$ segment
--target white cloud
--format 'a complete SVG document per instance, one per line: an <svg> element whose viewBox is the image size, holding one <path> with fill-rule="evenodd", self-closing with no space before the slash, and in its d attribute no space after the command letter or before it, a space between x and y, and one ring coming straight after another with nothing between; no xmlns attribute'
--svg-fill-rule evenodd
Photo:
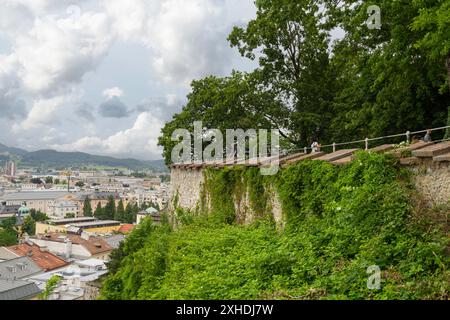
<svg viewBox="0 0 450 320"><path fill-rule="evenodd" d="M60 145L54 145L51 147L61 151L79 151L105 154L114 156L133 157L143 159L155 159L160 157L160 149L157 145L158 136L163 125L163 121L154 116L149 112L142 112L137 118L133 126L129 129L120 131L104 139L93 136L89 136L83 137L72 143Z"/></svg>
<svg viewBox="0 0 450 320"><path fill-rule="evenodd" d="M156 144L160 129L173 113L180 110L181 102L180 97L184 96L192 79L212 74L220 75L228 72L237 53L229 47L226 37L234 24L250 19L254 14L253 1L231 0L101 0L0 0L0 43L5 37L11 45L7 55L0 55L0 123L4 128L0 135L1 142L21 147L48 148L49 144L70 150L79 149L86 151L122 156L131 155L142 157L158 155ZM124 94L121 88L105 84L103 94L108 99L99 108L107 117L94 117L92 105L98 105L99 101L86 100L83 83L90 74L94 74L117 42L138 44L146 47L151 68L143 67L142 72L150 73L162 92L149 90L149 96L129 97L145 102L137 106L133 105L129 109L121 100ZM131 123L130 110L140 113L135 123ZM127 87L127 98L133 94Z"/></svg>
<svg viewBox="0 0 450 320"><path fill-rule="evenodd" d="M124 93L123 92L120 88L116 87L112 87L114 88L105 89L103 92L103 96L108 97L106 98L110 99L114 97L122 97Z"/></svg>
<svg viewBox="0 0 450 320"><path fill-rule="evenodd" d="M31 109L27 117L24 121L13 126L14 133L19 133L23 130L37 129L36 128L55 125L56 120L54 115L57 110L66 105L74 103L78 98L74 92L73 94L57 96L52 98L45 99L45 98L35 100Z"/></svg>

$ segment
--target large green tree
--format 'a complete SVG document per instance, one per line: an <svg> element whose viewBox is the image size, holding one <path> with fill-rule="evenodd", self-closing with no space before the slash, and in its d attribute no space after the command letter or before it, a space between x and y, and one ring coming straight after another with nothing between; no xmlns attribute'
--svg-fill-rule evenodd
<svg viewBox="0 0 450 320"><path fill-rule="evenodd" d="M129 202L126 207L124 217L125 223L133 223L133 214L134 216L133 209L133 204Z"/></svg>
<svg viewBox="0 0 450 320"><path fill-rule="evenodd" d="M413 19L412 30L416 32L420 32L420 36L416 43L416 48L424 49L424 53L429 60L433 63L437 62L441 62L441 66L446 68L447 74L447 84L450 89L450 2L445 0L424 1L422 0L413 0L412 3L414 6L419 8L419 14Z"/></svg>
<svg viewBox="0 0 450 320"><path fill-rule="evenodd" d="M97 205L96 210L95 208L94 216L98 219L99 219L103 220L104 218L104 209L102 207L100 201Z"/></svg>
<svg viewBox="0 0 450 320"><path fill-rule="evenodd" d="M335 12L335 23L346 31L345 37L334 45L332 64L338 74L337 91L334 99L333 112L334 116L331 124L332 138L339 141L379 136L444 125L450 96L447 90L442 89L446 83L444 59L431 55L417 45L425 36L427 32L411 27L427 4L440 2L438 1L399 1L383 0L377 2L381 10L382 24L381 29L369 29L366 24L368 6L374 3L370 1L345 1Z"/></svg>
<svg viewBox="0 0 450 320"><path fill-rule="evenodd" d="M259 58L259 67L253 74L262 90L271 93L285 112L280 113L281 117L272 117L277 128L281 129L281 134L290 141L299 146L304 146L319 135L323 138L327 135L327 131L332 114L331 105L334 88L334 74L329 63L329 33L331 25L327 16L328 11L321 9L322 1L312 0L261 0L256 2L257 8L257 17L248 23L245 28L235 27L229 38L232 46L237 47L242 55L251 59Z"/></svg>
<svg viewBox="0 0 450 320"><path fill-rule="evenodd" d="M18 240L18 234L16 226L16 219L17 218L13 217L12 218L4 219L0 224L0 246L8 246L12 245L17 244Z"/></svg>
<svg viewBox="0 0 450 320"><path fill-rule="evenodd" d="M448 122L450 99L450 27L449 1L435 0L392 1L346 0L337 1L295 0L260 0L255 2L257 9L256 17L243 27L235 27L229 36L231 46L236 47L244 57L258 61L258 67L250 73L234 72L226 78L210 77L193 82L186 106L163 129L159 144L163 146L165 159L169 164L172 148L178 142L170 141L174 129L185 128L192 132L193 121L203 121L204 127L221 129L278 128L282 136L282 146L291 145L301 148L310 144L313 138L325 143L350 141L442 126ZM381 29L369 28L367 22L369 5L377 4L381 10ZM343 35L333 40L331 36L338 27L343 31ZM397 142L392 139L380 143Z"/></svg>
<svg viewBox="0 0 450 320"><path fill-rule="evenodd" d="M114 219L117 221L126 222L126 217L124 205L122 200L120 200L116 209Z"/></svg>
<svg viewBox="0 0 450 320"><path fill-rule="evenodd" d="M101 220L110 220L114 219L116 211L115 200L113 196L109 196L108 199L108 201L106 205L103 209L103 214Z"/></svg>
<svg viewBox="0 0 450 320"><path fill-rule="evenodd" d="M86 197L84 201L83 211L83 215L86 217L92 217L92 208L91 204L90 199L89 197Z"/></svg>
<svg viewBox="0 0 450 320"><path fill-rule="evenodd" d="M174 115L172 121L168 122L162 130L162 135L159 139L159 145L164 147L163 153L166 163L170 163L172 149L178 142L172 140L172 133L177 129L186 129L191 132L192 144L193 142L194 121L202 121L203 127L209 129L219 129L225 134L225 129L241 129L246 130L251 128L256 129L262 128L266 129L277 128L270 119L274 117L280 118L279 115L282 111L282 105L276 102L273 96L267 93L262 92L257 86L257 82L254 76L238 72L233 72L229 77L221 78L211 76L200 80L193 81L191 85L191 92L188 96L188 100L187 104L179 114Z"/></svg>

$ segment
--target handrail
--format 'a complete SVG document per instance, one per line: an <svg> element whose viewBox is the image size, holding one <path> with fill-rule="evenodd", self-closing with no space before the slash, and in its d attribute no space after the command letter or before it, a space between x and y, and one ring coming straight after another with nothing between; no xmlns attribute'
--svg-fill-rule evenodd
<svg viewBox="0 0 450 320"><path fill-rule="evenodd" d="M421 133L425 133L429 131L433 132L436 131L448 129L450 128L450 126L444 126L446 127L441 127L423 130L412 132L408 131L405 133L396 134L378 137L372 138L367 138L362 140L358 140L346 142L329 144L327 145L321 146L321 148L333 147L334 152L336 149L336 147L341 146L354 144L361 143L365 143L368 150L369 141L377 141L385 139L400 137L406 136L408 143L410 140L410 136ZM306 152L313 149L310 147L305 147L298 149L291 149L287 151L287 154L294 152L302 151ZM441 140L435 140L434 142L450 141L450 139L443 139Z"/></svg>

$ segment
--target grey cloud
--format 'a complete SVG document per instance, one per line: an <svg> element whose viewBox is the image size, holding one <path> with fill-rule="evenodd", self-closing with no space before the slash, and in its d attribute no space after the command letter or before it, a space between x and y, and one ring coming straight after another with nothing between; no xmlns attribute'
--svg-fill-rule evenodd
<svg viewBox="0 0 450 320"><path fill-rule="evenodd" d="M0 74L0 118L12 120L25 118L27 114L26 102L22 99L19 98L20 92L20 88L18 80L13 77L4 74Z"/></svg>
<svg viewBox="0 0 450 320"><path fill-rule="evenodd" d="M152 98L147 100L136 106L135 111L139 113L145 112L149 112L156 117L161 120L168 121L172 118L173 114L178 112L182 109L183 101L177 98L173 103L168 103L167 99L163 98Z"/></svg>
<svg viewBox="0 0 450 320"><path fill-rule="evenodd" d="M115 97L113 97L100 105L99 108L99 113L102 117L109 118L123 118L128 117L130 113L127 107L119 98Z"/></svg>
<svg viewBox="0 0 450 320"><path fill-rule="evenodd" d="M78 105L75 111L75 114L80 118L85 120L89 122L93 122L95 121L95 117L93 113L92 114L93 107L87 103L83 103L83 104Z"/></svg>
<svg viewBox="0 0 450 320"><path fill-rule="evenodd" d="M26 104L24 100L18 99L14 97L4 96L0 95L0 118L6 118L4 119L14 120L26 117L27 113Z"/></svg>

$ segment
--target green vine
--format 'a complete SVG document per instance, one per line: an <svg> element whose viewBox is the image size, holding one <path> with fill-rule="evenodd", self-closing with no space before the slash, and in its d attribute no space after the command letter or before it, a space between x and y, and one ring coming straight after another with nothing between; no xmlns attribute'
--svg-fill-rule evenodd
<svg viewBox="0 0 450 320"><path fill-rule="evenodd" d="M268 186L269 181L262 176L258 168L249 168L236 166L219 170L209 169L205 170L204 182L202 186L200 201L200 211L207 214L211 213L217 221L221 221L230 224L236 222L242 222L245 218L244 214L252 214L256 218L263 218L269 215ZM249 208L246 208L243 199L248 194ZM236 212L236 207L238 207L240 212Z"/></svg>

